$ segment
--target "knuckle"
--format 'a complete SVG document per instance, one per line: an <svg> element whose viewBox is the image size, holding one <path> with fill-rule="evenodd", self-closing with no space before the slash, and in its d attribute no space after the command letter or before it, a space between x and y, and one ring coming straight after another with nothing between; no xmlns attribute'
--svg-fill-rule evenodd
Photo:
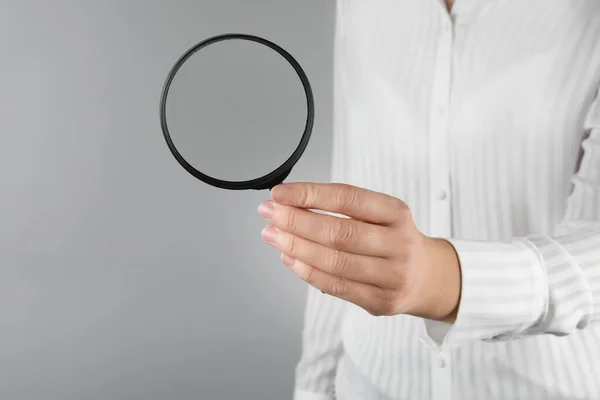
<svg viewBox="0 0 600 400"><path fill-rule="evenodd" d="M386 291L381 294L377 308L377 312L382 316L390 316L395 314L396 304L396 297L391 291Z"/></svg>
<svg viewBox="0 0 600 400"><path fill-rule="evenodd" d="M347 205L358 206L359 200L358 192L352 186L344 184L340 184L336 190L336 194L335 198L336 204L341 205Z"/></svg>
<svg viewBox="0 0 600 400"><path fill-rule="evenodd" d="M347 256L343 253L339 251L331 251L330 254L330 261L329 259L330 270L333 275L339 275L343 274L346 270L348 265L348 260Z"/></svg>
<svg viewBox="0 0 600 400"><path fill-rule="evenodd" d="M285 227L288 231L292 232L296 230L298 221L298 217L296 213L291 208L287 211L286 218Z"/></svg>
<svg viewBox="0 0 600 400"><path fill-rule="evenodd" d="M412 219L412 212L411 210L405 202L399 199L394 200L396 201L395 209L398 216L401 220L408 220Z"/></svg>
<svg viewBox="0 0 600 400"><path fill-rule="evenodd" d="M308 208L313 202L313 200L315 196L315 191L313 187L311 186L302 186L302 190L300 191L298 199L299 199L300 207L303 208Z"/></svg>
<svg viewBox="0 0 600 400"><path fill-rule="evenodd" d="M315 277L316 279L315 272L315 268L307 265L305 270L305 274L304 279L307 283L311 284L311 285L315 283Z"/></svg>
<svg viewBox="0 0 600 400"><path fill-rule="evenodd" d="M391 295L392 294L388 294L383 296L382 307L382 311L385 315L389 316L395 314L396 303L395 296Z"/></svg>
<svg viewBox="0 0 600 400"><path fill-rule="evenodd" d="M332 282L331 285L331 289L330 293L336 297L343 296L348 292L348 282L344 279L339 278L335 278Z"/></svg>
<svg viewBox="0 0 600 400"><path fill-rule="evenodd" d="M339 205L345 203L346 201L347 192L348 190L345 185L340 184L336 187L335 194L335 203Z"/></svg>
<svg viewBox="0 0 600 400"><path fill-rule="evenodd" d="M331 225L329 235L329 239L330 243L337 246L346 244L350 243L355 239L357 234L356 229L354 225L346 221L339 219Z"/></svg>
<svg viewBox="0 0 600 400"><path fill-rule="evenodd" d="M290 235L290 239L289 239L287 248L287 252L290 256L295 257L297 254L298 243L298 239L294 235Z"/></svg>

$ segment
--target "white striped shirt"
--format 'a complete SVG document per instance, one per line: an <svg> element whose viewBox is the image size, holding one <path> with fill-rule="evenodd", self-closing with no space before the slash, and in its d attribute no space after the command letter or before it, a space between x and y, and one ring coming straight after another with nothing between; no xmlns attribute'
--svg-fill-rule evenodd
<svg viewBox="0 0 600 400"><path fill-rule="evenodd" d="M407 316L375 317L355 306L309 288L301 359L296 367L296 400L347 399L500 399L600 399L600 99L600 0L458 0L449 14L442 0L338 0L335 42L334 105L334 140L332 180L380 191L401 198L411 207L418 228L427 235L449 239L458 251L462 273L462 294L457 322L450 326Z"/></svg>

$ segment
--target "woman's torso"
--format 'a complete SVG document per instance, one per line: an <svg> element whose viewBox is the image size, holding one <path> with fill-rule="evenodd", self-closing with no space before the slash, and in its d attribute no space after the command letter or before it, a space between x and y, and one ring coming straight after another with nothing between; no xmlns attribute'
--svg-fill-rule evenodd
<svg viewBox="0 0 600 400"><path fill-rule="evenodd" d="M458 0L455 5L456 19L447 33L443 29L449 18L441 0L379 0L375 2L356 0L337 0L333 179L394 195L405 200L412 209L417 226L427 235L478 240L500 240L532 233L549 233L563 217L571 187L571 178L579 162L584 120L600 83L600 0ZM447 380L455 399L600 399L600 324L566 337L541 336L499 343L473 343L453 350L450 365L440 369L438 359L418 340L421 325L413 317L376 318L349 304L343 330L345 351L371 386L393 399L431 399L436 382Z"/></svg>

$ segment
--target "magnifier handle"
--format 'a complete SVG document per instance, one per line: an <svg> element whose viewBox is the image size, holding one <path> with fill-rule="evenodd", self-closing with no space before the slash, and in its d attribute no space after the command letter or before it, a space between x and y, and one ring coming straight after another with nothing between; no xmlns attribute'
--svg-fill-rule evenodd
<svg viewBox="0 0 600 400"><path fill-rule="evenodd" d="M262 190L267 189L271 190L276 186L282 183L288 177L291 172L291 168L287 170L286 170L265 182L265 183L259 186L254 188L256 190Z"/></svg>

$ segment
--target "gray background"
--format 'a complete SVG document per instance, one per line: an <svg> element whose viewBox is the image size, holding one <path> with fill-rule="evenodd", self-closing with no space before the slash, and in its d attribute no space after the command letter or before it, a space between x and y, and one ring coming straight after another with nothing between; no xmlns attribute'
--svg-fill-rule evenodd
<svg viewBox="0 0 600 400"><path fill-rule="evenodd" d="M280 263L278 253L263 242L259 234L264 224L255 211L268 192L229 192L208 187L187 174L170 155L159 130L157 101L164 78L175 59L192 44L214 34L237 31L269 37L295 55L311 79L317 104L317 117L313 139L290 180L325 181L329 175L331 124L331 67L334 2L315 0L279 0L47 1L1 0L0 9L0 400L138 399L291 399L294 366L299 355L305 285Z"/></svg>

